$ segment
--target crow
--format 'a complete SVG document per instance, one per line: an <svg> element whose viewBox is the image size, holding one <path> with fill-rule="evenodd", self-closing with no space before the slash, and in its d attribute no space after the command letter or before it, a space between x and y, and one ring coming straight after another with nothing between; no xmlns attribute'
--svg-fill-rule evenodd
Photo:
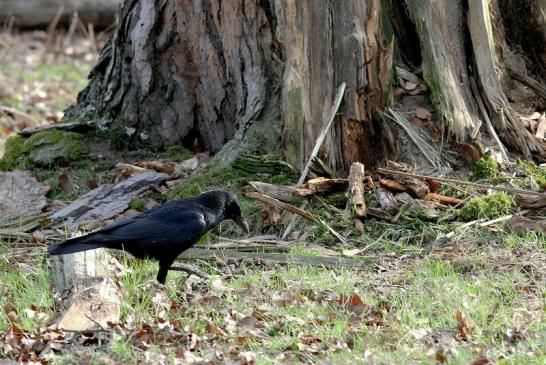
<svg viewBox="0 0 546 365"><path fill-rule="evenodd" d="M191 269L171 266L176 258L184 251L193 246L206 232L215 227L224 220L230 219L234 221L247 233L249 232L248 223L243 219L240 206L234 194L219 190L206 192L196 197L171 201L153 208L134 217L115 222L98 231L85 235L50 245L48 251L50 255L61 255L99 248L109 248L127 251L137 258L158 260L159 264L157 280L164 285L169 270L185 271L190 274L198 274Z"/></svg>

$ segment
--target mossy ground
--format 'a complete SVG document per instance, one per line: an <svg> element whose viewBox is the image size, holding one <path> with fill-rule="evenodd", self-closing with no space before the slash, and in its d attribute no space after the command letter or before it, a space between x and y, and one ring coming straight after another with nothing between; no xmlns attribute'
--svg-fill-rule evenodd
<svg viewBox="0 0 546 365"><path fill-rule="evenodd" d="M459 210L459 216L466 220L486 218L492 219L500 216L508 214L515 205L514 199L505 193L501 192L479 197L474 197L467 202L464 207Z"/></svg>

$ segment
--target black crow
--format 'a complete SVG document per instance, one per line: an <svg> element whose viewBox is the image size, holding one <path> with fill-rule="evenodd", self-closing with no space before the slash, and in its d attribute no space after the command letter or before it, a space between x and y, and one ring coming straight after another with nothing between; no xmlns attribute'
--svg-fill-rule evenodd
<svg viewBox="0 0 546 365"><path fill-rule="evenodd" d="M195 197L172 201L155 207L132 218L121 220L93 233L83 236L70 239L63 242L50 245L48 249L49 254L56 255L68 254L98 248L111 248L127 251L137 258L158 260L159 264L157 280L164 285L168 270L177 270L195 274L195 272L186 268L172 267L173 262L181 253L194 245L206 232L215 227L224 220L229 219L234 221L248 233L248 225L242 216L240 206L234 194L223 191L210 191Z"/></svg>

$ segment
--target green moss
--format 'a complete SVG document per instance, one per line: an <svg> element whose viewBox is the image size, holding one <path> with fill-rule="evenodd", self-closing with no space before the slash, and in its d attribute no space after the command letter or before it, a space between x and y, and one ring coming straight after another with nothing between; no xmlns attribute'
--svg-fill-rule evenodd
<svg viewBox="0 0 546 365"><path fill-rule="evenodd" d="M19 135L15 135L7 139L5 146L5 150L2 159L0 159L0 170L9 171L17 168L24 169L28 163L24 156L24 138Z"/></svg>
<svg viewBox="0 0 546 365"><path fill-rule="evenodd" d="M476 161L474 167L474 177L479 180L485 179L490 180L496 179L498 176L497 162L495 160L490 154L489 156L485 156Z"/></svg>
<svg viewBox="0 0 546 365"><path fill-rule="evenodd" d="M546 189L546 168L542 167L536 166L533 162L524 160L517 160L517 164L526 170L529 175L533 177L533 178L541 188Z"/></svg>
<svg viewBox="0 0 546 365"><path fill-rule="evenodd" d="M179 145L170 145L165 149L165 153L166 157L173 161L179 162L192 158L193 154L190 151L183 147Z"/></svg>
<svg viewBox="0 0 546 365"><path fill-rule="evenodd" d="M146 204L145 200L140 198L135 198L137 199L133 199L129 204L129 208L132 209L134 209L138 211L144 211L146 208Z"/></svg>
<svg viewBox="0 0 546 365"><path fill-rule="evenodd" d="M513 198L502 192L496 193L482 197L476 197L469 200L465 205L465 206L458 211L459 216L466 220L470 220L484 218L489 218L489 219L508 214L515 205Z"/></svg>
<svg viewBox="0 0 546 365"><path fill-rule="evenodd" d="M33 135L24 141L23 151L28 158L33 162L38 164L47 165L52 164L55 160L70 161L78 161L88 153L88 147L84 140L84 138L81 134L57 130L39 132Z"/></svg>

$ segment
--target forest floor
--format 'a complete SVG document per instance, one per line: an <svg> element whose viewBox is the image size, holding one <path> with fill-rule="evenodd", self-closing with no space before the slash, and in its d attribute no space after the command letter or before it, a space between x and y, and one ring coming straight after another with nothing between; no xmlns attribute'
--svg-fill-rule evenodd
<svg viewBox="0 0 546 365"><path fill-rule="evenodd" d="M121 320L95 331L69 332L51 326L63 307L64 296L52 289L52 271L46 252L47 244L34 241L0 242L0 358L51 364L183 363L212 364L328 363L405 364L415 363L484 364L546 364L546 237L542 232L510 233L502 221L484 226L453 219L458 210L450 207L434 220L402 214L394 223L372 218L365 220L362 233L344 216L345 197L344 193L311 200L306 209L321 218L351 243L340 244L324 226L301 222L296 224L289 242L281 245L286 256L334 257L349 256L363 265L358 269L277 263L259 258L196 260L189 262L208 274L209 281L170 272L165 287L154 280L158 264L133 259L124 255L117 257L121 263L113 275L122 293ZM61 48L47 45L48 37L44 32L0 35L0 105L15 109L23 114L0 113L0 135L4 137L25 127L59 121L64 108L75 101L76 94L86 83L86 76L97 56L86 37L76 36ZM274 176L240 174L227 168L220 172L205 168L203 175L189 178L179 186L163 194L143 197L144 201L191 195L210 187L221 179L232 189L242 189L249 179L268 179L282 182ZM282 233L283 226L264 227L262 209L256 202L241 196L244 212L253 228L250 236ZM205 248L226 238L246 238L229 223L224 223L200 244ZM76 193L66 194L58 187L52 187L49 199L72 200L91 189L75 182ZM447 191L464 200L479 194L473 189L447 187ZM53 170L41 179L57 185L59 171ZM544 220L543 210L533 214ZM141 210L143 202L132 206Z"/></svg>

